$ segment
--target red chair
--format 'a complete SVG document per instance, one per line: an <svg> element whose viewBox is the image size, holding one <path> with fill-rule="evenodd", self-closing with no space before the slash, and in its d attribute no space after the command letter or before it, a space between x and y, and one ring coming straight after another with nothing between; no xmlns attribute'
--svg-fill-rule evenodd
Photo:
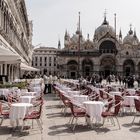
<svg viewBox="0 0 140 140"><path fill-rule="evenodd" d="M18 99L12 95L9 94L7 98L7 99L9 106L13 103L19 102L18 101Z"/></svg>
<svg viewBox="0 0 140 140"><path fill-rule="evenodd" d="M104 120L103 121L103 126L105 122L106 117L107 118L110 118L114 124L115 125L114 119L113 119L114 117L117 121L117 125L118 124L120 130L120 126L117 116L119 112L121 105L121 100L117 97L116 97L114 102L114 106L112 102L111 103L109 107L109 109L108 109L104 112L102 112L102 116ZM114 111L111 110L114 109Z"/></svg>
<svg viewBox="0 0 140 140"><path fill-rule="evenodd" d="M109 98L109 96L112 96L108 94L108 92L100 90L99 89L100 95L101 100L105 100Z"/></svg>
<svg viewBox="0 0 140 140"><path fill-rule="evenodd" d="M0 102L0 114L1 120L0 125L2 125L4 119L8 119L9 118L9 114L10 108L8 104Z"/></svg>
<svg viewBox="0 0 140 140"><path fill-rule="evenodd" d="M135 120L136 116L138 116L138 115L140 112L140 100L136 99L134 99L135 106L136 110L136 114L134 116L132 123L133 124Z"/></svg>
<svg viewBox="0 0 140 140"><path fill-rule="evenodd" d="M42 132L42 129L44 129L42 128L42 124L41 123L42 106L43 106L43 101L41 101L38 106L35 106L35 108L38 108L33 110L32 112L26 115L25 118L23 119L23 126L22 126L22 130L24 128L25 122L26 120L32 120L32 127L33 127L33 120L36 120L37 121L38 126L40 127L41 131ZM38 110L37 110L38 109Z"/></svg>
<svg viewBox="0 0 140 140"><path fill-rule="evenodd" d="M62 101L64 105L64 109L62 109L62 111L64 114L65 117L67 109L69 106L69 101L70 101L67 97L62 94L64 93L60 93L60 96L59 94L61 101L62 99Z"/></svg>
<svg viewBox="0 0 140 140"><path fill-rule="evenodd" d="M108 101L105 106L106 108L106 112L110 111L112 107L114 102L113 98L109 98Z"/></svg>
<svg viewBox="0 0 140 140"><path fill-rule="evenodd" d="M72 116L70 119L69 123L72 125L74 120L74 118L75 120L76 118L75 123L72 128L72 130L74 130L76 126L78 118L81 117L86 117L86 114L85 109L78 107L71 102L69 102L69 106L71 110Z"/></svg>
<svg viewBox="0 0 140 140"><path fill-rule="evenodd" d="M89 94L91 95L89 95L88 94L89 100L94 101L98 101L99 99L99 94L97 92L93 91Z"/></svg>

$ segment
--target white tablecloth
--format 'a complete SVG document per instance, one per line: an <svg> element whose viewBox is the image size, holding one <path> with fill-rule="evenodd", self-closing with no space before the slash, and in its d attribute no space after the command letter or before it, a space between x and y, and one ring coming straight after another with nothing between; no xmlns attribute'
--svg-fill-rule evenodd
<svg viewBox="0 0 140 140"><path fill-rule="evenodd" d="M130 105L130 107L131 107L135 106L134 101L134 99L139 99L139 96L125 96L124 99L123 104L126 105Z"/></svg>
<svg viewBox="0 0 140 140"><path fill-rule="evenodd" d="M86 113L92 118L95 118L97 122L101 121L101 114L103 111L104 103L100 101L87 101L82 103L84 104L84 105L86 109Z"/></svg>
<svg viewBox="0 0 140 140"><path fill-rule="evenodd" d="M20 95L25 96L34 96L38 93L34 92L22 92L22 94Z"/></svg>
<svg viewBox="0 0 140 140"><path fill-rule="evenodd" d="M69 96L78 95L80 95L80 91L71 91L69 90L67 91Z"/></svg>
<svg viewBox="0 0 140 140"><path fill-rule="evenodd" d="M10 93L9 89L3 88L1 88L0 91L0 95L8 96L9 92Z"/></svg>
<svg viewBox="0 0 140 140"><path fill-rule="evenodd" d="M35 96L20 96L19 101L22 103L31 103L34 98L35 100Z"/></svg>
<svg viewBox="0 0 140 140"><path fill-rule="evenodd" d="M113 91L109 92L109 94L114 96L115 95L121 95L122 93L118 91Z"/></svg>
<svg viewBox="0 0 140 140"><path fill-rule="evenodd" d="M29 103L13 103L15 104L11 104L10 112L9 116L11 123L11 125L14 125L15 121L18 121L19 119L23 119L28 112L29 110L33 105Z"/></svg>
<svg viewBox="0 0 140 140"><path fill-rule="evenodd" d="M89 99L87 95L73 95L73 100L81 104L84 104L82 103L89 100Z"/></svg>
<svg viewBox="0 0 140 140"><path fill-rule="evenodd" d="M126 89L126 92L127 90L130 95L134 95L136 91L135 89Z"/></svg>

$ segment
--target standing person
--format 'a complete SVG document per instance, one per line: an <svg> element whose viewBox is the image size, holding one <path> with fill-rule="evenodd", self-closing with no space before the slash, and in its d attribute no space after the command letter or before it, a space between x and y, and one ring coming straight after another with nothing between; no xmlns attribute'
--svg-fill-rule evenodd
<svg viewBox="0 0 140 140"><path fill-rule="evenodd" d="M43 77L45 86L44 90L44 94L47 94L48 92L48 78L45 74Z"/></svg>
<svg viewBox="0 0 140 140"><path fill-rule="evenodd" d="M53 77L53 85L55 85L58 79L58 78L55 74Z"/></svg>
<svg viewBox="0 0 140 140"><path fill-rule="evenodd" d="M107 81L110 85L111 83L111 76L110 74L107 78Z"/></svg>
<svg viewBox="0 0 140 140"><path fill-rule="evenodd" d="M52 93L52 81L53 79L51 74L48 79L48 93Z"/></svg>

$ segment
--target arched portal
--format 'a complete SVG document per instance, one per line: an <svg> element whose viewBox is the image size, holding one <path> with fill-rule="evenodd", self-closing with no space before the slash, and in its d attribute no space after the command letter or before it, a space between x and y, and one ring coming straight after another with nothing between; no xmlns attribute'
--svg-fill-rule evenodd
<svg viewBox="0 0 140 140"><path fill-rule="evenodd" d="M128 76L136 74L135 73L135 66L133 60L129 59L127 60L125 60L123 66L123 72L125 76Z"/></svg>
<svg viewBox="0 0 140 140"><path fill-rule="evenodd" d="M138 74L140 78L140 61L138 64Z"/></svg>
<svg viewBox="0 0 140 140"><path fill-rule="evenodd" d="M89 59L84 59L82 63L82 72L84 77L92 76L93 68L93 64L91 60Z"/></svg>
<svg viewBox="0 0 140 140"><path fill-rule="evenodd" d="M67 74L68 78L75 79L78 77L78 63L74 60L70 60L67 64Z"/></svg>
<svg viewBox="0 0 140 140"><path fill-rule="evenodd" d="M103 57L101 60L100 65L100 75L104 76L105 78L109 76L111 74L116 74L116 62L114 58L110 56L105 56L107 57Z"/></svg>

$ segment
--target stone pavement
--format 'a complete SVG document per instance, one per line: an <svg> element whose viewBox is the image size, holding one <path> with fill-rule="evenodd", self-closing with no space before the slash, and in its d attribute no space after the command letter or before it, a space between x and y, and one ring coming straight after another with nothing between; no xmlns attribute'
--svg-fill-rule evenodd
<svg viewBox="0 0 140 140"><path fill-rule="evenodd" d="M93 127L93 129L91 129L91 127L86 125L84 119L78 119L78 124L76 127L74 132L70 129L68 123L70 116L70 110L68 110L68 115L67 113L65 117L61 112L61 109L59 105L59 101L55 96L54 94L49 94L45 95L45 101L44 105L42 118L43 122L43 132L40 131L36 122L35 120L34 123L34 128L29 130L19 131L21 129L16 129L14 131L11 127L8 119L3 122L2 126L0 126L0 140L124 140L122 139L131 140L139 140L140 134L140 127L139 120L140 118L136 118L134 125L131 125L132 120L134 116L128 116L118 117L121 127L120 131L117 125L115 126L111 125L111 123L107 121L106 121L104 126L102 127ZM29 125L32 123L29 121L25 123Z"/></svg>

